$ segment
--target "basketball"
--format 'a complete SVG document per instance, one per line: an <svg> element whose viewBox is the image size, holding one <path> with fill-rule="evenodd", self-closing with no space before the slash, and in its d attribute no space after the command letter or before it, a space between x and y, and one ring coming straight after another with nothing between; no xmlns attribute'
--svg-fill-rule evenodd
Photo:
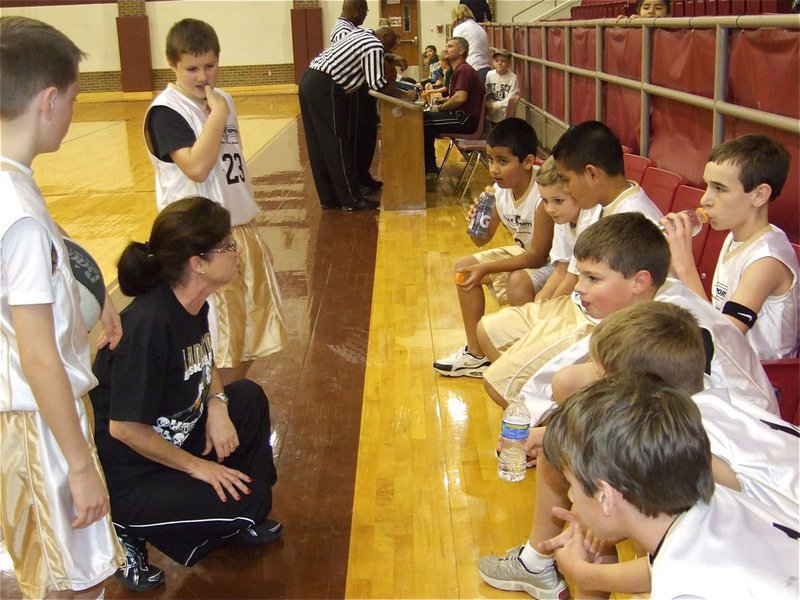
<svg viewBox="0 0 800 600"><path fill-rule="evenodd" d="M80 295L80 302L81 310L88 332L92 329L99 319L103 307L105 296L105 285L99 265L87 251L71 239L63 238L68 251L71 270L77 282Z"/></svg>

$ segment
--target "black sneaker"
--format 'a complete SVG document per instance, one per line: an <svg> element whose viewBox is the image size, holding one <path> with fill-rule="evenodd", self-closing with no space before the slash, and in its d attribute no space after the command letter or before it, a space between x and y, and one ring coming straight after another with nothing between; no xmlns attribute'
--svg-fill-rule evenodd
<svg viewBox="0 0 800 600"><path fill-rule="evenodd" d="M114 574L128 590L139 592L153 590L164 582L165 576L162 569L150 564L144 540L125 534L119 534L118 538L125 552L126 564L121 568Z"/></svg>
<svg viewBox="0 0 800 600"><path fill-rule="evenodd" d="M265 521L257 525L241 529L236 535L231 539L240 543L257 545L266 544L280 538L282 531L282 524L278 521L270 519L266 519Z"/></svg>

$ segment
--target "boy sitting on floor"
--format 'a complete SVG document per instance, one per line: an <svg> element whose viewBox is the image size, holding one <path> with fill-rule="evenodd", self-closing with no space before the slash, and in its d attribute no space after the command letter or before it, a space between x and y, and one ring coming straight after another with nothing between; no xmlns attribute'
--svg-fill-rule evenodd
<svg viewBox="0 0 800 600"><path fill-rule="evenodd" d="M495 181L494 192L496 200L489 223L488 236L484 239L471 238L476 245L482 246L491 241L501 223L513 237L516 245L490 249L458 259L455 266L458 278L456 285L468 344L449 356L434 362L433 367L439 374L452 377L466 376L480 378L490 362L481 354L477 341L476 327L485 310L484 284L494 293L501 304L520 305L532 300L534 295L544 284L553 269L547 263L553 237L553 220L546 214L534 175L535 159L538 143L536 133L525 120L509 117L491 131L487 139L487 152L490 158L490 170ZM509 277L517 275L531 282L516 292L508 286ZM469 212L469 219L475 214L477 201Z"/></svg>

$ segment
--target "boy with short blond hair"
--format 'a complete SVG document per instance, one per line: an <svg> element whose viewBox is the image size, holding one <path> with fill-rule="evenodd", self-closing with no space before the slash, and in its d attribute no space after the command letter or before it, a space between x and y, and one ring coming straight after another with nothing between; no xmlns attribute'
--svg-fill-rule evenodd
<svg viewBox="0 0 800 600"><path fill-rule="evenodd" d="M703 175L708 187L701 201L714 230L730 230L722 246L711 287L711 301L747 338L762 360L797 356L800 345L800 268L796 254L784 232L769 222L769 206L781 192L789 169L789 155L780 144L763 135L746 135L715 147L711 152ZM691 233L687 215L671 213L664 218L673 258L673 266L678 277L691 289L705 299L706 295L694 262Z"/></svg>
<svg viewBox="0 0 800 600"><path fill-rule="evenodd" d="M572 259L574 246L580 233L593 222L592 212L581 209L579 204L564 190L562 178L558 175L554 157L549 156L539 169L536 179L546 212L554 221L554 233L549 262L553 265L553 271L544 286L536 295L536 300L540 301L571 293L575 283L567 281L567 267ZM518 281L513 273L508 285L516 287L527 283L524 279Z"/></svg>
<svg viewBox="0 0 800 600"><path fill-rule="evenodd" d="M0 488L2 533L23 595L39 599L59 590L83 590L93 587L114 573L123 560L108 513L108 496L82 398L97 383L91 371L88 340L80 308L80 298L61 230L52 219L29 166L38 154L57 151L71 123L74 100L79 92L78 64L85 55L72 41L50 25L24 17L1 17L0 22L0 120L2 209L0 216L0 354L3 358L0 370ZM114 306L106 295L101 317L104 333L112 348L118 343L122 333Z"/></svg>
<svg viewBox="0 0 800 600"><path fill-rule="evenodd" d="M713 485L711 448L699 411L685 389L670 385L656 375L640 371L617 373L585 387L569 397L553 417L543 438L544 456L568 481L574 513L564 546L555 552L559 567L576 573L585 565L590 567L582 529L587 527L601 539L629 538L648 551L651 577L651 598L702 597L747 597L796 598L799 592L797 526L769 507L725 487Z"/></svg>
<svg viewBox="0 0 800 600"><path fill-rule="evenodd" d="M240 249L240 277L215 292L210 302L212 309L209 316L214 344L216 365L225 384L244 377L253 361L278 351L285 345L287 337L282 313L279 287L273 271L268 247L261 239L254 222L259 210L256 203L241 141L241 131L231 95L215 87L218 75L220 44L212 26L196 19L183 19L172 26L166 39L166 56L176 79L154 100L145 117L145 137L155 173L158 210L179 199L196 195L207 197L227 208L231 215L233 237Z"/></svg>
<svg viewBox="0 0 800 600"><path fill-rule="evenodd" d="M531 125L519 118L507 118L492 130L487 139L487 153L490 159L490 170L495 180L494 193L496 201L491 214L487 235L484 239L471 238L477 246L483 246L492 240L501 223L514 238L515 245L489 249L469 256L461 257L456 263L456 286L468 344L449 356L435 361L432 368L441 375L453 377L465 376L479 378L489 363L480 351L477 341L476 327L485 310L484 284L494 294L500 304L519 305L531 300L544 283L552 270L547 261L553 237L553 222L545 211L534 175L538 139ZM515 277L525 284L512 287L509 282ZM475 216L477 200L469 211L468 220Z"/></svg>

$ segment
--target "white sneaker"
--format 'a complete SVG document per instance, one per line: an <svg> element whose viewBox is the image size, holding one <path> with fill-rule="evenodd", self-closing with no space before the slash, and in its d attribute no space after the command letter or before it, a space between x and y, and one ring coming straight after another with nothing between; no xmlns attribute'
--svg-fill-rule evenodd
<svg viewBox="0 0 800 600"><path fill-rule="evenodd" d="M505 556L486 556L480 559L478 567L480 575L485 582L495 588L508 591L524 591L537 600L565 600L569 598L569 589L566 583L560 575L554 564L547 567L536 573L529 571L523 564L520 557L523 547L517 546L509 550Z"/></svg>
<svg viewBox="0 0 800 600"><path fill-rule="evenodd" d="M444 376L453 377L459 377L464 376L478 378L482 378L484 370L492 363L485 357L475 357L467 351L467 345L446 358L439 359L433 363L433 367L436 372Z"/></svg>

